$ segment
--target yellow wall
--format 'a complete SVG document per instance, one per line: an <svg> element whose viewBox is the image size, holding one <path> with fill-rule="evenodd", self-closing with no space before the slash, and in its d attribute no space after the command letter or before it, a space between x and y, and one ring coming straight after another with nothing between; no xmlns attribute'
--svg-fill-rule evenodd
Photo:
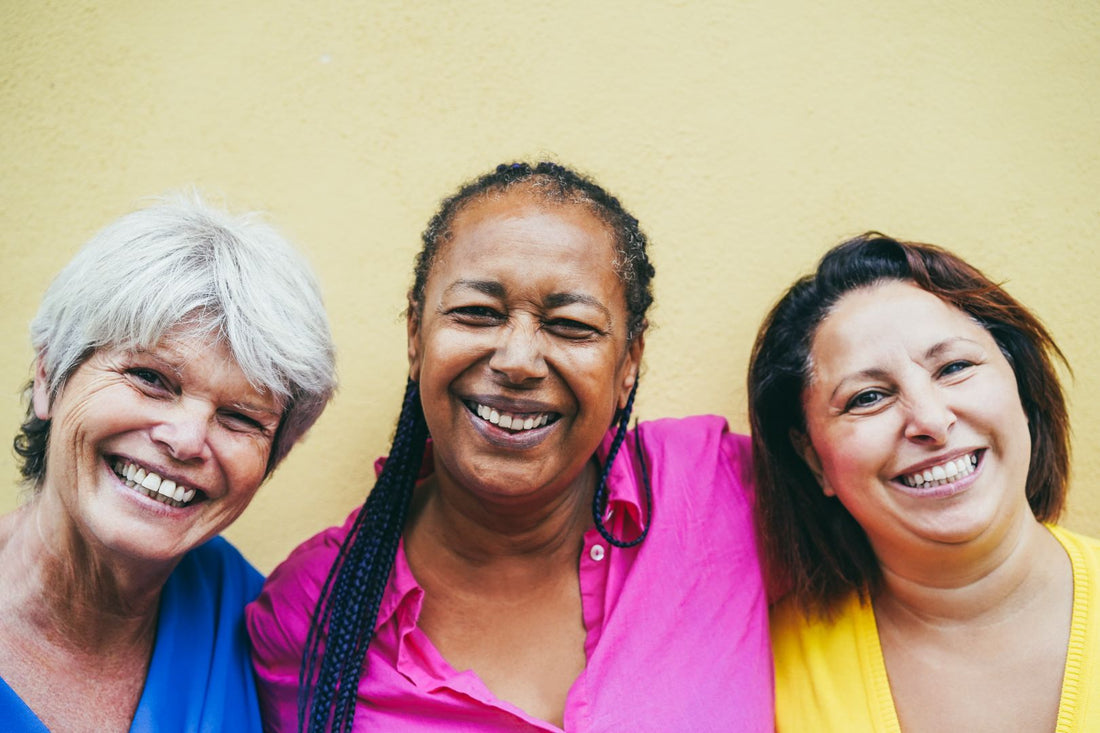
<svg viewBox="0 0 1100 733"><path fill-rule="evenodd" d="M1099 457L1088 439L1099 431L1100 339L1098 335L1100 245L1100 5L1044 0L822 3L810 0L677 2L562 0L552 3L301 0L60 2L0 0L0 381L0 422L12 436L21 417L18 388L29 375L28 323L49 280L88 236L145 196L194 182L240 208L261 208L304 249L320 273L334 326L342 385L335 402L228 534L265 572L298 541L346 515L372 485L372 460L389 442L406 370L401 308L419 233L442 195L500 160L548 156L588 171L625 200L651 235L659 278L639 409L645 417L714 411L745 428L744 371L755 326L782 288L839 239L869 228L952 247L997 278L1045 319L1077 371L1069 390L1077 441L1068 526L1100 535ZM0 456L0 511L17 505L15 463L7 449Z"/></svg>

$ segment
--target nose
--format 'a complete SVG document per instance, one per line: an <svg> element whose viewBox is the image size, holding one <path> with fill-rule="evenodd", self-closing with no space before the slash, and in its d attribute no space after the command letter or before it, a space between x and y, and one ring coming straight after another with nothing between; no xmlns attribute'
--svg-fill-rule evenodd
<svg viewBox="0 0 1100 733"><path fill-rule="evenodd" d="M956 421L956 417L942 388L930 384L918 394L912 394L909 402L905 432L906 438L919 442L940 445L946 442L952 427Z"/></svg>
<svg viewBox="0 0 1100 733"><path fill-rule="evenodd" d="M489 362L490 368L502 375L512 384L519 385L545 377L548 371L541 345L541 337L536 324L518 323L513 322L501 329L499 338Z"/></svg>
<svg viewBox="0 0 1100 733"><path fill-rule="evenodd" d="M184 399L166 407L165 413L152 429L151 436L154 441L163 446L171 457L183 463L204 458L209 450L208 435L213 414L209 409L197 401L192 402Z"/></svg>

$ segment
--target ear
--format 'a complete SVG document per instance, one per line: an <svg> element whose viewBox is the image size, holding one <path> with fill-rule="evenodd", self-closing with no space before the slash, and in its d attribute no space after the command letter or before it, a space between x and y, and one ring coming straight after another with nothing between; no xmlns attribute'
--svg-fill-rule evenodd
<svg viewBox="0 0 1100 733"><path fill-rule="evenodd" d="M803 460L821 487L824 494L830 497L835 497L835 493L824 474L820 459L807 434L792 428L789 434L789 438L796 452Z"/></svg>
<svg viewBox="0 0 1100 733"><path fill-rule="evenodd" d="M51 407L48 381L42 357L40 355L36 360L34 377L32 389L32 403L35 415L41 420L49 420L51 416Z"/></svg>
<svg viewBox="0 0 1100 733"><path fill-rule="evenodd" d="M415 305L410 299L409 307L406 318L407 324L407 350L409 365L409 376L412 381L419 382L421 349L420 344L420 334L421 320Z"/></svg>
<svg viewBox="0 0 1100 733"><path fill-rule="evenodd" d="M637 381L645 343L645 334L644 329L628 346L624 364L623 375L618 398L618 410L625 409L630 393Z"/></svg>

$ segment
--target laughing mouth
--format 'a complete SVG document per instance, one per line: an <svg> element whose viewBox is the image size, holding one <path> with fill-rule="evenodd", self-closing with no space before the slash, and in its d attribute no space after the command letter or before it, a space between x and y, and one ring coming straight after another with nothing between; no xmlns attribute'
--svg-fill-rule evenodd
<svg viewBox="0 0 1100 733"><path fill-rule="evenodd" d="M164 504L177 508L181 508L205 499L203 492L176 483L170 479L166 479L147 469L124 459L116 459L113 464L113 470L123 481L126 486Z"/></svg>
<svg viewBox="0 0 1100 733"><path fill-rule="evenodd" d="M528 413L512 413L502 412L482 404L466 400L466 405L469 410L483 420L504 429L514 432L520 432L537 429L557 421L561 416L557 413L548 412Z"/></svg>
<svg viewBox="0 0 1100 733"><path fill-rule="evenodd" d="M932 488L952 483L974 472L978 463L979 452L975 451L969 454L917 472L900 476L897 480L911 488Z"/></svg>

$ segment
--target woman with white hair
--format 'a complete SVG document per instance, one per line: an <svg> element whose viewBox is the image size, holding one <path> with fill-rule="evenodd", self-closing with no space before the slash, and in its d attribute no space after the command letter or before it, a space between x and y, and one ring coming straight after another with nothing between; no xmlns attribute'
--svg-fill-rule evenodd
<svg viewBox="0 0 1100 733"><path fill-rule="evenodd" d="M259 730L260 724L243 620L243 606L258 594L263 578L219 533L244 510L263 481L322 412L335 387L333 346L317 283L303 259L270 227L251 216L233 217L187 195L123 216L88 242L49 287L30 330L36 358L26 420L15 442L30 498L0 521L0 716L6 730Z"/></svg>

